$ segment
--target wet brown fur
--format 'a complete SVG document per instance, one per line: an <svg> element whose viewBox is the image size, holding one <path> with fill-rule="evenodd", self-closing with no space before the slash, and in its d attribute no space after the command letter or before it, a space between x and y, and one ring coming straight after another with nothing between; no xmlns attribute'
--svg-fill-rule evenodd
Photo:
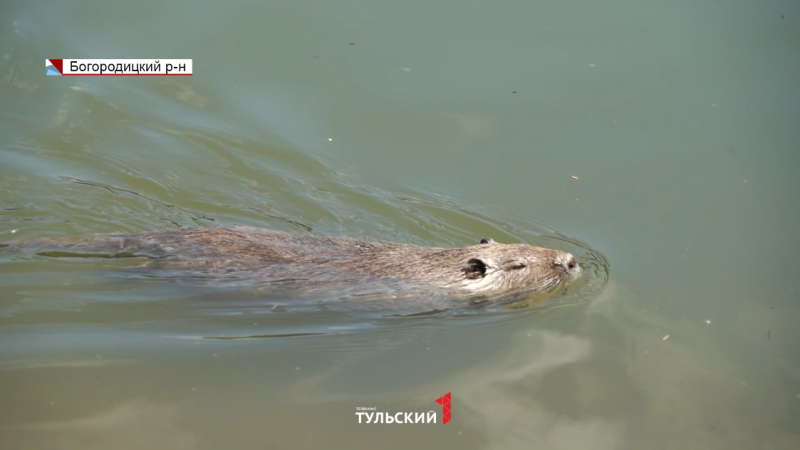
<svg viewBox="0 0 800 450"><path fill-rule="evenodd" d="M569 253L522 244L498 244L489 239L480 245L458 248L433 248L404 244L298 234L248 227L223 228L182 228L135 235L112 235L59 243L60 248L78 252L104 252L121 255L153 257L180 264L199 265L213 271L245 273L258 278L303 280L325 284L374 282L378 280L409 281L418 285L457 291L468 294L500 294L525 291L537 291L560 286L576 277L581 270Z"/></svg>

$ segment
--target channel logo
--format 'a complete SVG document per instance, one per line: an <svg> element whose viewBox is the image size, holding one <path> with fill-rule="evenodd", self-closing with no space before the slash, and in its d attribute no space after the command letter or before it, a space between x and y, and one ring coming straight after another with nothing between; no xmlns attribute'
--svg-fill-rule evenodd
<svg viewBox="0 0 800 450"><path fill-rule="evenodd" d="M436 402L443 406L443 416L442 423L447 424L451 419L451 394L449 391L448 393L436 400Z"/></svg>
<svg viewBox="0 0 800 450"><path fill-rule="evenodd" d="M358 406L355 413L358 418L358 423L373 424L435 424L437 421L437 415L436 411L418 412L378 412L376 407L370 407ZM451 392L449 392L435 401L443 406L442 423L445 424L449 423L451 419Z"/></svg>

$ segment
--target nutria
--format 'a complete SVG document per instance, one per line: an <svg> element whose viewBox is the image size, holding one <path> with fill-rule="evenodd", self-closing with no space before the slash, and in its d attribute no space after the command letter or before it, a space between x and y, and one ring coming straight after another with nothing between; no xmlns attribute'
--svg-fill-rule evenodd
<svg viewBox="0 0 800 450"><path fill-rule="evenodd" d="M163 261L171 267L188 267L207 275L254 279L264 281L315 284L317 291L326 292L337 285L370 283L383 286L389 293L411 285L424 290L431 289L469 296L541 291L561 286L578 276L580 268L571 254L524 244L499 244L488 238L482 239L479 245L457 248L433 248L406 244L298 234L248 227L237 226L224 228L180 228L135 235L106 235L82 240L62 241L40 240L30 243L56 250L39 254L59 256L78 255L148 257Z"/></svg>

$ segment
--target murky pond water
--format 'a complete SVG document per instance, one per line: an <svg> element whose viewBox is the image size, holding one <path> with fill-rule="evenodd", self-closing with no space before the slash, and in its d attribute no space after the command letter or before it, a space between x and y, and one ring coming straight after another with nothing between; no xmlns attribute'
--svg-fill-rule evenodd
<svg viewBox="0 0 800 450"><path fill-rule="evenodd" d="M583 278L557 297L468 308L410 298L397 302L334 297L318 303L265 293L246 284L226 285L149 276L138 259L56 258L0 247L0 449L489 448L704 449L797 448L800 444L800 315L795 277L800 240L798 154L800 7L793 2L486 2L322 2L81 2L5 2L0 15L0 242L138 232L174 227L247 225L296 232L449 247L473 245L485 236L504 243L523 242L573 252L585 270ZM45 58L167 58L193 58L193 77L44 77ZM360 407L376 412L437 413L437 424L358 424ZM452 392L452 420L444 426L438 398Z"/></svg>

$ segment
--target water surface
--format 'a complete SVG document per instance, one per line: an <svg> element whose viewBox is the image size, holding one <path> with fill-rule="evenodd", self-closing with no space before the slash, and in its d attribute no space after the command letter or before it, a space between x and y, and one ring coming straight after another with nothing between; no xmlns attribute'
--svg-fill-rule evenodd
<svg viewBox="0 0 800 450"><path fill-rule="evenodd" d="M343 302L330 307L267 296L248 288L226 289L124 274L142 260L54 258L0 248L0 447L18 449L420 448L701 449L797 448L800 444L800 366L796 272L800 237L798 154L800 8L793 2L453 2L294 1L290 2L105 2L4 2L0 15L0 241L143 232L169 227L242 225L433 246L469 246L488 236L499 242L527 242L574 252L587 271L580 283L557 298L511 308L447 309ZM193 58L193 77L44 77L45 58ZM453 421L435 425L357 424L356 406L391 412L441 411L435 399L452 391Z"/></svg>

